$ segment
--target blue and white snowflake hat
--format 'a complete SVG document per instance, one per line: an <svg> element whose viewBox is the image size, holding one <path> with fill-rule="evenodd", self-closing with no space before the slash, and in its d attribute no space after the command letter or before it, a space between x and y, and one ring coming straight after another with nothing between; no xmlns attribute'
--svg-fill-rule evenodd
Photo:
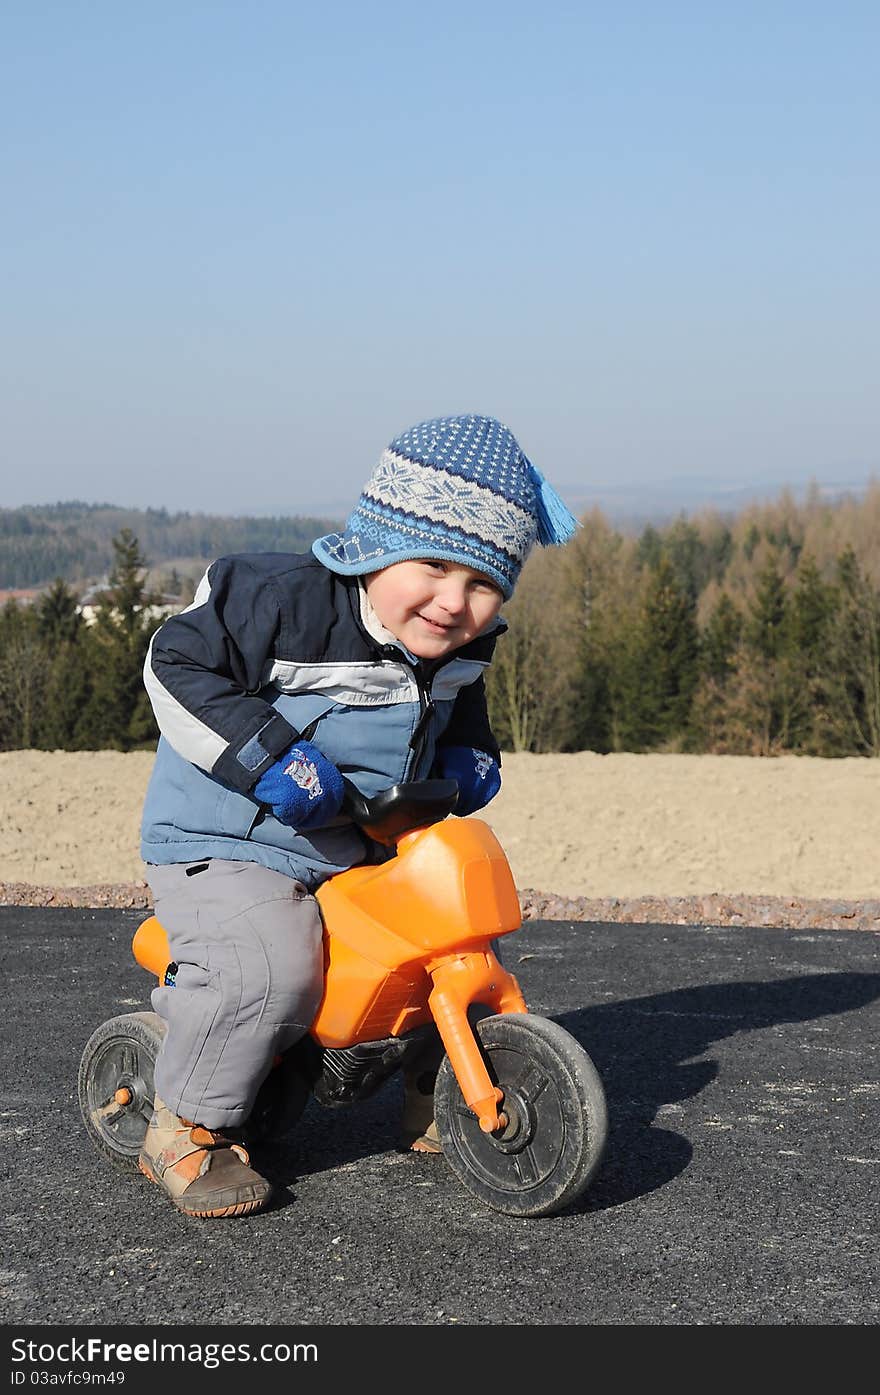
<svg viewBox="0 0 880 1395"><path fill-rule="evenodd" d="M326 535L313 542L312 551L329 569L348 576L375 572L402 560L429 558L462 563L490 577L508 598L512 593L524 562L535 541L544 545L565 543L573 534L578 523L555 492L526 457L511 432L496 419L472 414L433 419L412 427L390 442L341 532Z"/></svg>

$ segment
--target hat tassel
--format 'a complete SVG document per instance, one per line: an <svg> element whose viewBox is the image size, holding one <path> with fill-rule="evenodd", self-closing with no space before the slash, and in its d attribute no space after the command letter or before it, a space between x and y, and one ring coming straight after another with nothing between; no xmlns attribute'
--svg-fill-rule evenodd
<svg viewBox="0 0 880 1395"><path fill-rule="evenodd" d="M566 506L560 497L534 466L528 461L536 490L536 512L538 527L538 541L543 545L561 544L567 542L574 534L579 525L578 521Z"/></svg>

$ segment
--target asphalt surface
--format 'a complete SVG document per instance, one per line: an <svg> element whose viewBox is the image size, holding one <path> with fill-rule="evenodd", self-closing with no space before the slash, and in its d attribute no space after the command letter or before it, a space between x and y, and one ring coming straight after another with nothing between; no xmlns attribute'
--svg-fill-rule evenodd
<svg viewBox="0 0 880 1395"><path fill-rule="evenodd" d="M567 1214L536 1220L513 1219L487 1209L463 1188L442 1158L400 1154L393 1148L400 1095L396 1079L371 1100L334 1112L310 1103L296 1134L262 1164L278 1187L278 1202L264 1214L232 1221L187 1220L140 1174L117 1171L92 1147L80 1120L76 1083L79 1058L91 1031L109 1016L147 1008L153 980L133 962L129 941L144 912L1 907L0 919L3 1211L0 1254L0 1321L14 1324L227 1325L519 1325L869 1325L880 1315L877 1203L880 1102L880 935L858 932L531 922L505 941L505 962L517 975L531 1010L557 1020L588 1050L604 1081L610 1117L609 1145L599 1177Z"/></svg>

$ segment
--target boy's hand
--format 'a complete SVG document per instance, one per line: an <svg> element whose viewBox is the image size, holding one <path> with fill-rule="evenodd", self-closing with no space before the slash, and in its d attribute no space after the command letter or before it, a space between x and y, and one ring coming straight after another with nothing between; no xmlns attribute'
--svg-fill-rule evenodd
<svg viewBox="0 0 880 1395"><path fill-rule="evenodd" d="M299 740L260 777L253 790L257 799L270 806L275 817L281 822L298 830L306 830L325 825L340 811L343 798L343 781L339 770L309 741Z"/></svg>
<svg viewBox="0 0 880 1395"><path fill-rule="evenodd" d="M457 780L459 787L459 797L454 813L459 816L472 813L488 804L500 790L501 780L499 765L488 753L469 747L450 746L438 748L435 765L440 778Z"/></svg>

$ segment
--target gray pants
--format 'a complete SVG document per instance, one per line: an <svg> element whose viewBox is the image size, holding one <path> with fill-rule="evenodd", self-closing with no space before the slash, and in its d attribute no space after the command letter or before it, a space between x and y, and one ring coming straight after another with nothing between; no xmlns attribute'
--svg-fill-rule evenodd
<svg viewBox="0 0 880 1395"><path fill-rule="evenodd" d="M209 1128L235 1127L245 1122L273 1059L305 1034L314 1019L323 991L322 923L317 902L298 881L255 863L215 860L146 868L157 916L168 933L172 959L179 965L174 986L158 986L152 993L153 1008L167 1022L167 1035L155 1065L156 1093L174 1113Z"/></svg>

